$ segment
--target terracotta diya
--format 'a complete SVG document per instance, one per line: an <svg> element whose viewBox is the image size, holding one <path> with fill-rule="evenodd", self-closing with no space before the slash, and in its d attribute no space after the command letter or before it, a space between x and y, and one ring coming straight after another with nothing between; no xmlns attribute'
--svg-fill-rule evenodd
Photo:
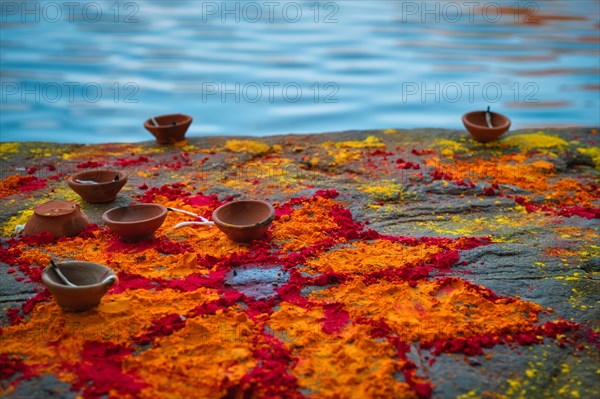
<svg viewBox="0 0 600 399"><path fill-rule="evenodd" d="M34 213L27 221L24 228L24 234L29 235L35 235L44 232L49 232L56 238L63 236L73 236L79 234L89 223L87 217L81 212L79 204L71 201L50 201L34 207Z"/></svg>
<svg viewBox="0 0 600 399"><path fill-rule="evenodd" d="M495 141L510 128L511 122L509 118L501 114L495 112L491 112L488 107L488 111L475 111L463 115L462 120L465 127L470 133L474 140L484 143Z"/></svg>
<svg viewBox="0 0 600 399"><path fill-rule="evenodd" d="M184 114L169 114L151 118L144 122L144 126L150 133L154 135L158 144L173 144L184 140L185 134L192 122L192 117Z"/></svg>
<svg viewBox="0 0 600 399"><path fill-rule="evenodd" d="M274 219L275 211L271 204L267 202L258 200L242 200L228 203L221 206L213 212L212 218L216 226L228 236L232 240L238 242L246 242L261 238L264 234Z"/></svg>
<svg viewBox="0 0 600 399"><path fill-rule="evenodd" d="M139 204L113 208L105 212L102 216L103 221L110 229L118 234L123 241L128 242L138 242L151 237L156 230L162 225L167 215L167 208L159 204L148 203L150 204Z"/></svg>
<svg viewBox="0 0 600 399"><path fill-rule="evenodd" d="M67 182L70 187L86 201L90 203L101 203L114 201L118 193L127 182L127 176L122 171L104 170L92 170L77 173L69 177Z"/></svg>
<svg viewBox="0 0 600 399"><path fill-rule="evenodd" d="M113 284L115 284L118 280L115 272L106 266L97 263L78 261L71 261L58 263L45 269L42 274L42 281L53 295L58 305L65 309L77 312L81 312L90 309L99 305L102 298Z"/></svg>

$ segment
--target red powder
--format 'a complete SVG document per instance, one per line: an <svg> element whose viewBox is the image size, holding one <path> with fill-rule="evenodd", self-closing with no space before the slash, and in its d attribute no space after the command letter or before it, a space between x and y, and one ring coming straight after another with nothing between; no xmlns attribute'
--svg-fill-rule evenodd
<svg viewBox="0 0 600 399"><path fill-rule="evenodd" d="M97 168L103 166L104 164L103 162L89 161L78 164L76 167L79 169L90 168Z"/></svg>
<svg viewBox="0 0 600 399"><path fill-rule="evenodd" d="M420 169L420 165L411 162L407 162L405 161L401 158L400 158L396 160L396 164L397 164L396 168L401 169L412 169L416 170Z"/></svg>
<svg viewBox="0 0 600 399"><path fill-rule="evenodd" d="M84 345L81 355L81 361L77 364L73 365L65 364L64 367L74 373L78 376L77 382L73 384L72 389L77 390L83 389L83 398L95 398L109 394L110 391L116 392L121 396L130 395L136 398L140 391L148 385L132 373L124 373L122 370L122 358L132 353L131 349L108 342L87 341Z"/></svg>
<svg viewBox="0 0 600 399"><path fill-rule="evenodd" d="M20 373L20 375L16 380L11 383L11 385L15 385L18 381L26 379L30 379L31 377L36 376L36 374L33 367L27 365L19 358L9 354L5 353L0 353L0 380L6 382L14 376Z"/></svg>
<svg viewBox="0 0 600 399"><path fill-rule="evenodd" d="M322 325L322 329L325 333L330 334L336 334L342 331L344 327L349 321L349 316L348 312L344 309L342 304L338 303L333 303L331 304L327 304L323 306L325 311L325 317L321 321Z"/></svg>
<svg viewBox="0 0 600 399"><path fill-rule="evenodd" d="M167 336L182 328L186 325L186 320L180 315L175 313L163 317L157 320L152 322L152 325L149 329L149 331L135 338L134 341L139 344L144 345L153 342L155 338L160 337Z"/></svg>
<svg viewBox="0 0 600 399"><path fill-rule="evenodd" d="M412 154L420 156L425 155L433 154L436 152L433 150L427 150L429 149L422 150L412 149L411 152Z"/></svg>
<svg viewBox="0 0 600 399"><path fill-rule="evenodd" d="M289 374L288 369L290 369L294 362L288 350L285 349L282 342L273 336L265 333L261 333L253 340L256 348L253 353L253 357L259 361L259 366L255 367L243 376L238 387L233 388L228 391L229 397L242 397L246 398L257 397L268 399L277 399L281 398L298 399L305 397L300 393L297 378Z"/></svg>
<svg viewBox="0 0 600 399"><path fill-rule="evenodd" d="M145 156L140 156L137 158L119 158L113 163L116 165L123 167L132 166L136 166L149 162L149 159Z"/></svg>
<svg viewBox="0 0 600 399"><path fill-rule="evenodd" d="M191 195L188 191L181 190L186 186L182 183L175 183L170 185L166 184L159 188L153 187L144 193L144 195L135 198L139 200L144 203L150 203L154 201L154 197L158 195L166 197L167 199L171 201Z"/></svg>
<svg viewBox="0 0 600 399"><path fill-rule="evenodd" d="M19 192L29 192L41 189L46 186L46 180L38 178L34 176L22 176L17 184L17 189L18 187Z"/></svg>

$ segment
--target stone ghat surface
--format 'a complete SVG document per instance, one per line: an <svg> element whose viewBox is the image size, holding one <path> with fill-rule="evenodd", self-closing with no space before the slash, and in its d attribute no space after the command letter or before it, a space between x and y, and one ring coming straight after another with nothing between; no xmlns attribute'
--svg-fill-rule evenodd
<svg viewBox="0 0 600 399"><path fill-rule="evenodd" d="M600 136L594 127L512 131L496 143L480 144L470 140L465 132L435 129L366 131L259 138L237 137L194 138L174 146L158 146L152 142L129 144L71 145L44 143L1 143L0 222L2 245L0 249L1 326L0 347L0 393L7 397L51 397L354 398L597 398L600 363L599 315ZM264 199L275 204L276 217L265 238L245 245L232 242L215 227L198 226L172 227L193 217L172 212L152 239L133 244L124 243L102 224L101 213L118 205L153 202L190 211L209 218L217 206L236 199ZM41 282L41 272L51 259L74 259L103 263L117 272L120 282L107 293L99 307L82 313L63 312ZM15 226L25 224L36 204L59 199L77 201L92 223L79 236L54 240L46 234L30 237L14 234ZM67 177L75 172L102 168L122 170L129 181L112 204L90 204L82 201L66 184Z"/></svg>

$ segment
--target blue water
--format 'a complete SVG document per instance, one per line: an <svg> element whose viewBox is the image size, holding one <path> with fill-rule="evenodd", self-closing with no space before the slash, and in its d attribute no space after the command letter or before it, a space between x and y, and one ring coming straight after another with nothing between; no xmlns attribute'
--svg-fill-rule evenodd
<svg viewBox="0 0 600 399"><path fill-rule="evenodd" d="M264 135L364 129L430 127L461 128L461 114L488 106L511 117L514 128L554 125L600 125L600 2L596 0L578 1L480 1L480 7L457 1L313 1L189 1L185 2L163 1L78 1L74 7L67 2L1 1L0 29L0 140L37 140L63 142L143 141L151 138L142 125L148 114L187 113L195 118L187 135Z"/></svg>

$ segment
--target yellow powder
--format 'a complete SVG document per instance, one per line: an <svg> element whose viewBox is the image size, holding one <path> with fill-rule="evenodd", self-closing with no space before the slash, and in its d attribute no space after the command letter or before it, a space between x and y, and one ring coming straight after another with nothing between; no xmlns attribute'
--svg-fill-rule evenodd
<svg viewBox="0 0 600 399"><path fill-rule="evenodd" d="M454 153L459 152L464 152L462 153L470 152L465 146L458 142L451 140L443 139L439 139L435 141L434 145L440 148L441 152L445 157L449 158L453 158Z"/></svg>
<svg viewBox="0 0 600 399"><path fill-rule="evenodd" d="M359 189L360 190L367 193L371 195L374 200L379 201L388 201L401 198L403 193L403 189L402 185L394 183L391 181L383 179L385 180L380 180L375 184L369 184L360 186Z"/></svg>
<svg viewBox="0 0 600 399"><path fill-rule="evenodd" d="M339 149L346 148L360 149L375 148L381 148L386 146L378 137L374 136L368 136L365 140L361 141L356 140L350 141L335 142L335 147Z"/></svg>
<svg viewBox="0 0 600 399"><path fill-rule="evenodd" d="M600 170L600 148L591 147L589 148L578 148L577 150L581 153L590 157L592 160L594 164L595 169L596 169Z"/></svg>
<svg viewBox="0 0 600 399"><path fill-rule="evenodd" d="M259 154L267 152L270 150L270 146L266 144L259 141L249 140L228 140L225 144L224 148L228 151L236 153L242 153Z"/></svg>
<svg viewBox="0 0 600 399"><path fill-rule="evenodd" d="M24 225L27 221L33 214L33 209L27 209L22 211L18 214L12 217L6 221L3 227L3 234L6 238L10 236L14 233L16 225Z"/></svg>
<svg viewBox="0 0 600 399"><path fill-rule="evenodd" d="M4 157L9 154L12 154L17 153L20 151L21 143L15 142L0 142L0 156Z"/></svg>
<svg viewBox="0 0 600 399"><path fill-rule="evenodd" d="M329 155L333 157L332 165L336 165L338 166L353 160L357 160L360 159L361 152L358 150L353 150L342 148L343 149L338 149L334 151L327 151L327 155Z"/></svg>
<svg viewBox="0 0 600 399"><path fill-rule="evenodd" d="M507 137L501 140L499 144L510 146L516 146L522 151L529 151L533 149L562 149L568 145L568 143L560 137L546 134L541 131L537 131L539 132L522 134Z"/></svg>

